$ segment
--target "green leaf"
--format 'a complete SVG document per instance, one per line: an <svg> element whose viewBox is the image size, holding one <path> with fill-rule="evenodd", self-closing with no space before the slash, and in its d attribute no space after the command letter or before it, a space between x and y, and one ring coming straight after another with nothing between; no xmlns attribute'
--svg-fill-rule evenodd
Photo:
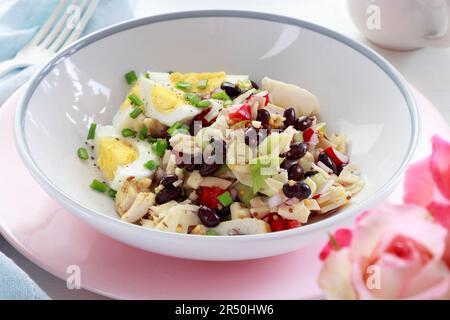
<svg viewBox="0 0 450 320"><path fill-rule="evenodd" d="M341 249L337 241L334 236L330 233L328 234L330 243L335 251L339 251Z"/></svg>
<svg viewBox="0 0 450 320"><path fill-rule="evenodd" d="M280 167L281 159L278 155L265 155L254 159L249 163L250 168L250 172L253 182L253 192L256 193L261 189L266 179L278 173Z"/></svg>

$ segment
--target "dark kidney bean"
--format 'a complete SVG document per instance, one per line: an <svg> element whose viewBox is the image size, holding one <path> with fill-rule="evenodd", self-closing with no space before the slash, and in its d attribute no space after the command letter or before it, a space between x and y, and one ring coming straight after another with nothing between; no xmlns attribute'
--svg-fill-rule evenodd
<svg viewBox="0 0 450 320"><path fill-rule="evenodd" d="M291 198L295 197L301 200L306 199L311 195L311 190L309 186L306 183L302 182L296 182L292 185L288 182L283 185L283 192L287 197Z"/></svg>
<svg viewBox="0 0 450 320"><path fill-rule="evenodd" d="M297 163L298 163L298 159L285 159L282 163L280 167L283 169L287 170L292 166Z"/></svg>
<svg viewBox="0 0 450 320"><path fill-rule="evenodd" d="M236 87L233 83L227 82L225 82L221 85L221 89L225 91L228 96L233 99L241 94L241 93L240 89Z"/></svg>
<svg viewBox="0 0 450 320"><path fill-rule="evenodd" d="M258 144L258 138L257 131L254 127L250 127L250 128L246 130L245 135L245 144L249 146L257 146Z"/></svg>
<svg viewBox="0 0 450 320"><path fill-rule="evenodd" d="M304 171L302 167L298 164L293 164L288 170L288 177L290 180L299 181L303 179Z"/></svg>
<svg viewBox="0 0 450 320"><path fill-rule="evenodd" d="M200 154L196 154L198 155L191 155L190 158L184 159L186 160L183 164L183 165L186 170L191 172L195 170L199 170L201 166L202 162L202 155Z"/></svg>
<svg viewBox="0 0 450 320"><path fill-rule="evenodd" d="M338 170L336 165L334 162L326 153L322 152L319 155L319 161L329 168L336 174L338 174Z"/></svg>
<svg viewBox="0 0 450 320"><path fill-rule="evenodd" d="M190 135L195 136L202 127L202 122L197 120L193 120L190 125L189 127L189 131Z"/></svg>
<svg viewBox="0 0 450 320"><path fill-rule="evenodd" d="M304 172L304 177L305 179L309 177L311 177L317 174L319 172L317 171L309 171L305 173Z"/></svg>
<svg viewBox="0 0 450 320"><path fill-rule="evenodd" d="M266 135L266 133L262 130L258 130L253 127L249 127L245 133L245 142L248 146L253 147L255 147L265 139Z"/></svg>
<svg viewBox="0 0 450 320"><path fill-rule="evenodd" d="M313 120L311 117L303 116L295 120L294 124L294 128L297 130L304 131L310 127L312 126Z"/></svg>
<svg viewBox="0 0 450 320"><path fill-rule="evenodd" d="M297 142L299 143L295 143L290 146L290 149L285 155L287 159L299 159L301 158L307 153L308 149L307 144L303 142Z"/></svg>
<svg viewBox="0 0 450 320"><path fill-rule="evenodd" d="M195 170L196 170L196 165L192 163L188 164L183 164L184 168L188 171L191 172Z"/></svg>
<svg viewBox="0 0 450 320"><path fill-rule="evenodd" d="M215 157L216 163L218 163L225 164L226 158L226 150L227 152L226 144L222 139L215 137L213 137L210 141L211 146L213 147L213 151L212 153Z"/></svg>
<svg viewBox="0 0 450 320"><path fill-rule="evenodd" d="M155 200L156 204L160 205L168 202L172 200L176 200L182 196L182 188L180 187L174 187L172 188L166 188L160 191L156 194Z"/></svg>
<svg viewBox="0 0 450 320"><path fill-rule="evenodd" d="M172 184L178 180L178 177L175 175L167 175L161 179L160 184L164 186L164 187L168 187L173 186Z"/></svg>
<svg viewBox="0 0 450 320"><path fill-rule="evenodd" d="M230 220L231 211L229 206L227 207L222 208L222 210L218 211L216 211L217 215L220 217L221 221L228 220Z"/></svg>
<svg viewBox="0 0 450 320"><path fill-rule="evenodd" d="M216 227L220 222L220 218L214 210L208 207L204 206L200 206L200 207L197 214L202 223L207 227Z"/></svg>
<svg viewBox="0 0 450 320"><path fill-rule="evenodd" d="M262 142L270 133L270 130L265 128L263 129L261 129L257 130L258 140L258 144Z"/></svg>
<svg viewBox="0 0 450 320"><path fill-rule="evenodd" d="M255 82L252 80L250 80L253 88L257 90L259 89L259 85Z"/></svg>
<svg viewBox="0 0 450 320"><path fill-rule="evenodd" d="M200 176L207 176L211 175L217 171L219 170L222 165L223 164L217 163L215 161L214 156L209 156L207 160L205 161L208 163L203 163L200 168L198 172L202 175Z"/></svg>
<svg viewBox="0 0 450 320"><path fill-rule="evenodd" d="M284 126L287 127L294 124L294 123L296 119L296 114L294 108L291 107L291 108L286 109L283 114L283 115L285 118L284 122Z"/></svg>
<svg viewBox="0 0 450 320"><path fill-rule="evenodd" d="M271 117L270 112L265 109L260 109L257 111L257 115L256 120L261 122L263 128L267 128L269 126L269 122Z"/></svg>

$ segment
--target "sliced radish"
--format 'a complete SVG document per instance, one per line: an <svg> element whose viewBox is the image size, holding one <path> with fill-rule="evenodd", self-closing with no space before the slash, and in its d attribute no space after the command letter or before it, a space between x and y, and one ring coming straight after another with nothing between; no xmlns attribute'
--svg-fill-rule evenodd
<svg viewBox="0 0 450 320"><path fill-rule="evenodd" d="M266 107L269 102L269 95L268 91L262 91L252 95L247 99L247 103L251 104L249 105L253 105L257 102L260 107Z"/></svg>
<svg viewBox="0 0 450 320"><path fill-rule="evenodd" d="M303 132L303 137L304 141L312 145L316 145L319 141L319 137L317 133L311 128L309 128Z"/></svg>
<svg viewBox="0 0 450 320"><path fill-rule="evenodd" d="M234 119L242 121L244 120L248 120L248 121L252 120L252 114L251 105L247 103L246 104L229 106L228 110L228 114L230 119Z"/></svg>
<svg viewBox="0 0 450 320"><path fill-rule="evenodd" d="M333 161L337 166L341 166L345 164L348 164L349 160L349 157L346 155L336 150L332 147L330 147L324 150L324 151Z"/></svg>
<svg viewBox="0 0 450 320"><path fill-rule="evenodd" d="M323 162L319 161L317 164L318 168L319 167L327 173L329 174L333 173L333 170L324 164Z"/></svg>

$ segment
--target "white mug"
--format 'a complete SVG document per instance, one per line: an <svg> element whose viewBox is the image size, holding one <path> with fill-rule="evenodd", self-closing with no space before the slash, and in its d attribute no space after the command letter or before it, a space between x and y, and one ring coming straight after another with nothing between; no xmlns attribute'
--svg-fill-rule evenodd
<svg viewBox="0 0 450 320"><path fill-rule="evenodd" d="M435 46L446 47L450 46L450 0L347 0L349 12L355 24L362 33L367 38L372 42L382 47L397 50L410 50L430 46Z"/></svg>

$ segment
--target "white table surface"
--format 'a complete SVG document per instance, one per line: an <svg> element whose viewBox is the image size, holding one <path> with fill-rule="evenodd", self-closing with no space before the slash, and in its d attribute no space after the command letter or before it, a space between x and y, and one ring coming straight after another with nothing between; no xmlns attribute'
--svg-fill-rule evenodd
<svg viewBox="0 0 450 320"><path fill-rule="evenodd" d="M374 46L369 43L361 36L353 25L347 13L345 0L225 0L193 0L189 1L183 0L129 0L135 4L135 12L137 17L180 11L203 9L223 9L259 11L289 16L306 20L328 27L368 45L381 54L397 68L409 82L427 96L432 103L438 108L448 122L450 122L450 49L441 49L429 48L406 52L397 52L385 50ZM68 290L64 281L58 279L30 262L13 248L0 236L0 250L10 257L34 279L44 290L51 297L55 299L104 299L102 297L84 290Z"/></svg>

